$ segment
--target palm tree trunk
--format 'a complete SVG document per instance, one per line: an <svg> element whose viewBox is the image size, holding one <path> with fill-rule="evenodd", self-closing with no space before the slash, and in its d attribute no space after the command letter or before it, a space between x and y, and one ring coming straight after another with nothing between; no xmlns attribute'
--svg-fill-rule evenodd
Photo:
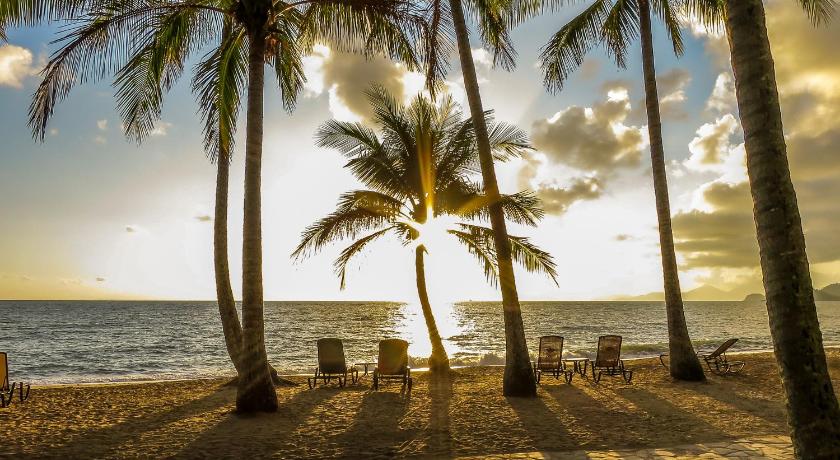
<svg viewBox="0 0 840 460"><path fill-rule="evenodd" d="M754 206L754 212L771 334L787 401L788 421L796 455L800 458L840 458L840 410L829 375L819 326L796 195L790 176L773 61L766 29L764 8L761 0L726 0L726 26L731 52L731 62L735 77L737 101L744 133L748 172Z"/></svg>
<svg viewBox="0 0 840 460"><path fill-rule="evenodd" d="M490 201L490 218L493 231L497 255L505 325L506 347L506 364L503 383L503 392L505 396L536 396L536 386L529 357L512 263L510 246L495 171L473 58L461 0L450 0L451 9L466 93L475 129L485 194Z"/></svg>
<svg viewBox="0 0 840 460"><path fill-rule="evenodd" d="M416 256L415 261L417 289L432 348L431 355L429 359L429 369L433 372L438 372L450 370L449 360L441 339L431 307L427 292L425 276L424 262L425 246L419 245L416 249Z"/></svg>
<svg viewBox="0 0 840 460"><path fill-rule="evenodd" d="M243 240L243 298L242 303L243 349L243 361L237 391L236 407L238 412L276 411L278 406L276 392L272 382L265 348L264 337L261 220L261 171L263 128L263 107L265 39L262 34L251 34L249 53L249 71L246 146Z"/></svg>
<svg viewBox="0 0 840 460"><path fill-rule="evenodd" d="M241 324L236 308L230 280L228 252L228 239L227 235L230 155L226 148L223 148L217 159L217 174L215 204L214 231L214 266L218 306L227 350L231 360L239 375L242 371L242 345L243 341Z"/></svg>
<svg viewBox="0 0 840 460"><path fill-rule="evenodd" d="M670 375L676 379L690 381L703 381L705 377L702 367L694 351L686 324L672 231L671 214L663 145L660 110L656 78L650 15L650 8L648 0L639 0L640 18L640 30L642 50L644 81L654 189L659 231L661 258L663 271L665 302L669 339Z"/></svg>

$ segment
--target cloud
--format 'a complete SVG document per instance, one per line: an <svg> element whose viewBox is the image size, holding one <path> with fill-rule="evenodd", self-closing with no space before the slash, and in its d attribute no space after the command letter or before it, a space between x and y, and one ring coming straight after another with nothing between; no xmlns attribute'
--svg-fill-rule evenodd
<svg viewBox="0 0 840 460"><path fill-rule="evenodd" d="M136 233L139 231L139 227L135 225L126 225L125 228L125 232L130 233Z"/></svg>
<svg viewBox="0 0 840 460"><path fill-rule="evenodd" d="M685 119L688 115L683 108L686 97L685 90L692 80L691 74L686 69L680 68L675 68L657 77L658 89L660 97L660 110L662 118L669 119ZM638 105L643 107L643 103Z"/></svg>
<svg viewBox="0 0 840 460"><path fill-rule="evenodd" d="M734 80L731 73L727 71L721 73L717 76L713 90L706 104L707 109L715 112L722 113L734 111L737 106L734 84Z"/></svg>
<svg viewBox="0 0 840 460"><path fill-rule="evenodd" d="M381 85L399 100L404 100L405 78L408 73L404 67L389 60L380 57L366 58L357 54L336 52L324 46L316 46L312 54L304 59L304 69L307 76L306 90L310 96L317 96L326 91L329 95L329 106L334 118L347 121L358 121L369 118L373 115L365 93L373 84Z"/></svg>
<svg viewBox="0 0 840 460"><path fill-rule="evenodd" d="M613 238L617 241L621 242L628 241L636 239L636 237L632 235L626 234L618 234Z"/></svg>
<svg viewBox="0 0 840 460"><path fill-rule="evenodd" d="M102 277L98 277L97 276L96 281L101 283L106 281L106 278Z"/></svg>
<svg viewBox="0 0 840 460"><path fill-rule="evenodd" d="M104 136L98 135L93 138L94 143L98 144L103 145L107 143L107 139Z"/></svg>
<svg viewBox="0 0 840 460"><path fill-rule="evenodd" d="M108 127L108 120L106 119L101 120L96 121L97 127L100 131L107 131Z"/></svg>
<svg viewBox="0 0 840 460"><path fill-rule="evenodd" d="M608 100L592 107L571 106L557 113L549 119L537 120L532 124L531 135L534 146L546 155L551 162L568 166L584 171L599 173L608 173L620 168L639 166L647 138L642 127L628 126L623 123L631 110L627 89L618 87L608 92Z"/></svg>
<svg viewBox="0 0 840 460"><path fill-rule="evenodd" d="M768 31L773 48L791 175L796 191L810 263L816 264L840 262L840 245L836 244L837 229L840 225L840 154L840 62L836 58L835 44L840 40L840 24L836 23L815 29L795 2L770 2L767 6ZM700 128L690 146L691 156L683 165L696 171L716 171L721 177L697 189L698 198L692 209L674 215L676 245L688 268L708 268L713 275L721 270L738 270L758 276L758 254L749 186L744 175L739 179L732 174L736 168L743 172L743 144L738 144L741 130L733 113L726 113ZM722 113L735 110L731 78L727 70L719 75L707 105L710 110Z"/></svg>
<svg viewBox="0 0 840 460"><path fill-rule="evenodd" d="M202 214L194 216L194 219L200 222L211 222L213 219L213 217L209 215L205 214Z"/></svg>
<svg viewBox="0 0 840 460"><path fill-rule="evenodd" d="M758 263L758 249L752 212L752 203L747 182L733 184L722 182L713 182L704 186L703 195L707 205L711 207L710 211L693 210L676 214L673 218L675 247L684 257L684 268L723 267L755 267Z"/></svg>
<svg viewBox="0 0 840 460"><path fill-rule="evenodd" d="M25 79L38 73L38 69L33 66L33 55L31 51L25 48L8 44L0 45L0 86L6 86L14 88L22 88Z"/></svg>
<svg viewBox="0 0 840 460"><path fill-rule="evenodd" d="M149 134L151 136L160 137L168 135L168 131L174 124L167 122L163 121L159 121L152 130Z"/></svg>

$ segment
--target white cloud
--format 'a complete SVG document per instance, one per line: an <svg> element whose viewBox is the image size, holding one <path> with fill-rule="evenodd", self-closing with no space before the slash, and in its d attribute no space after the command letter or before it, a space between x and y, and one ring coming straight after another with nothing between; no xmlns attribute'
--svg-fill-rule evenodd
<svg viewBox="0 0 840 460"><path fill-rule="evenodd" d="M159 137L168 135L168 131L174 124L163 121L159 121L156 125L154 129L150 132L150 136L155 136Z"/></svg>
<svg viewBox="0 0 840 460"><path fill-rule="evenodd" d="M720 113L733 111L736 107L737 103L735 95L734 81L730 72L726 71L721 73L717 76L713 90L706 104L707 109Z"/></svg>
<svg viewBox="0 0 840 460"><path fill-rule="evenodd" d="M736 183L746 180L745 152L743 143L735 143L731 140L740 132L740 124L734 115L727 114L717 118L714 122L706 123L696 130L696 135L688 145L690 156L683 164L686 169L697 172L713 172L721 175L721 179L730 183Z"/></svg>
<svg viewBox="0 0 840 460"><path fill-rule="evenodd" d="M38 69L33 64L33 55L31 51L25 48L8 44L0 45L0 86L7 86L15 88L22 88L25 79L38 73Z"/></svg>
<svg viewBox="0 0 840 460"><path fill-rule="evenodd" d="M103 120L99 120L96 122L97 128L101 131L107 131L108 127L108 120L106 119L101 119Z"/></svg>
<svg viewBox="0 0 840 460"><path fill-rule="evenodd" d="M97 144L103 145L107 143L107 139L104 136L98 135L93 138L93 142Z"/></svg>

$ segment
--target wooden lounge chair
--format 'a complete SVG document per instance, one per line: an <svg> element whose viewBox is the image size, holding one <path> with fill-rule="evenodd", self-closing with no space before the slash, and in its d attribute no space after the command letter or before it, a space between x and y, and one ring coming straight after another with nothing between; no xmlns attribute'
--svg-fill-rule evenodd
<svg viewBox="0 0 840 460"><path fill-rule="evenodd" d="M739 340L736 338L731 338L718 347L717 349L710 353L699 352L698 357L704 360L710 371L718 375L736 374L744 368L746 362L740 361L729 361L726 355L727 350Z"/></svg>
<svg viewBox="0 0 840 460"><path fill-rule="evenodd" d="M596 359L592 364L592 371L593 379L596 383L600 381L602 375L615 376L621 375L626 383L630 383L633 375L633 371L626 368L623 361L620 356L622 337L617 335L607 335L599 337Z"/></svg>
<svg viewBox="0 0 840 460"><path fill-rule="evenodd" d="M381 382L388 381L401 381L404 389L407 388L410 392L412 385L412 379L410 375L410 368L408 364L408 342L400 339L386 339L379 342L379 352L377 365L373 373L373 389L378 390Z"/></svg>
<svg viewBox="0 0 840 460"><path fill-rule="evenodd" d="M10 382L8 372L8 365L7 354L4 352L0 352L0 407L4 408L11 404L16 388L18 389L19 401L22 402L28 399L31 389L29 384Z"/></svg>
<svg viewBox="0 0 840 460"><path fill-rule="evenodd" d="M558 379L563 375L565 382L571 384L574 372L566 369L562 358L564 339L562 336L541 336L539 339L539 348L537 362L533 364L533 368L536 381L539 385L542 373L548 373Z"/></svg>
<svg viewBox="0 0 840 460"><path fill-rule="evenodd" d="M310 389L316 387L319 378L326 384L335 379L341 388L347 384L348 375L354 385L358 379L358 370L353 366L347 367L342 340L335 338L322 338L317 341L318 359L318 367L316 368L314 377L308 378L308 384Z"/></svg>

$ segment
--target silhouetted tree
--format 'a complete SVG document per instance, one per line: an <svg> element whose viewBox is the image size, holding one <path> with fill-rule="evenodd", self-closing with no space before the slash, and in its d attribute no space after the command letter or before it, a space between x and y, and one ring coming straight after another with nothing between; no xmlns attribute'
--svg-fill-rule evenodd
<svg viewBox="0 0 840 460"><path fill-rule="evenodd" d="M433 220L447 214L468 221L490 217L490 200L471 179L479 165L474 119L465 120L450 98L444 99L439 106L419 95L408 107L402 106L381 88L374 88L367 94L374 113L373 123L382 128L379 136L364 124L329 121L318 130L317 139L319 146L333 148L348 156L347 168L370 189L347 192L341 196L336 211L307 228L293 256L298 258L305 257L336 241L350 239L356 240L341 253L335 262L336 272L344 288L348 263L369 244L388 234L396 235L406 246L414 246L417 290L432 347L429 366L432 371L449 370L449 361L436 325L427 292L424 258L428 249L423 240L432 229L449 233L483 264L485 276L493 283L498 279L498 258L491 229L468 222L457 223L454 228L442 229L430 225ZM496 160L503 161L530 149L525 134L517 128L500 123L490 124L489 141ZM522 237L508 236L513 258L527 270L545 273L553 279L557 275L551 256ZM537 199L528 193L501 196L497 201L510 219L518 223L534 226L543 215Z"/></svg>

